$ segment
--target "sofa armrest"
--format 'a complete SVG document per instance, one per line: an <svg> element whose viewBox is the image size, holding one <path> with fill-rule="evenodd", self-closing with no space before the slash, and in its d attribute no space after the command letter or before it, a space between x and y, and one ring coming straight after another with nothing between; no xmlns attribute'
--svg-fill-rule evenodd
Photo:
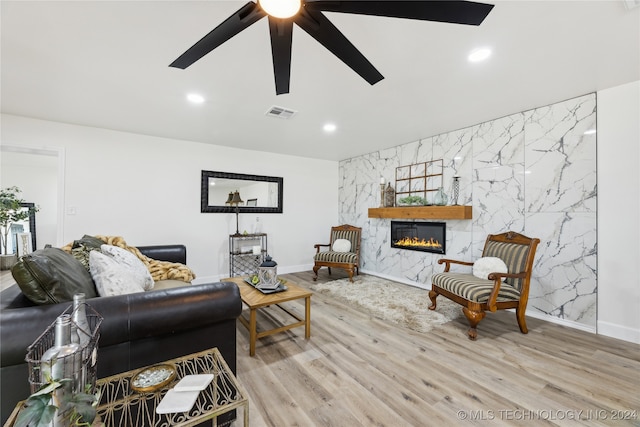
<svg viewBox="0 0 640 427"><path fill-rule="evenodd" d="M235 320L241 314L242 306L239 290L235 284L225 283L208 283L161 290L154 290L118 296L88 299L87 303L104 317L101 327L100 346L104 347L145 338L167 334L174 334L185 330L198 328L231 319Z"/></svg>
<svg viewBox="0 0 640 427"><path fill-rule="evenodd" d="M144 246L138 246L137 249L144 255L155 260L172 262L186 264L187 255L186 252L186 246L179 244L174 245L166 245Z"/></svg>

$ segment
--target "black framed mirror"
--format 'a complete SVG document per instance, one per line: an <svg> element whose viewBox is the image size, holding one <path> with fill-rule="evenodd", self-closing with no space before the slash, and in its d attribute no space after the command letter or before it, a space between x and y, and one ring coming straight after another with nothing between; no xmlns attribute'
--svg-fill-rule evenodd
<svg viewBox="0 0 640 427"><path fill-rule="evenodd" d="M32 203L20 202L21 211L28 211L28 218L21 221L16 222L11 225L8 252L11 253L17 253L21 255L27 252L21 247L19 251L20 244L19 237L25 233L30 233L31 248L27 248L31 251L35 251L37 247L36 244L36 235L35 204Z"/></svg>
<svg viewBox="0 0 640 427"><path fill-rule="evenodd" d="M283 213L283 178L255 175L203 170L201 174L201 213L235 213L237 208L225 204L229 198L234 192L238 191L243 203L238 206L240 213Z"/></svg>

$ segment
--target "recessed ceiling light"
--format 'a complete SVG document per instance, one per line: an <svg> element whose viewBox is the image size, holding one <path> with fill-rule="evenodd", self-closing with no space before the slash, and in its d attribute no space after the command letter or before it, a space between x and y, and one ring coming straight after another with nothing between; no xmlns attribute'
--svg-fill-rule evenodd
<svg viewBox="0 0 640 427"><path fill-rule="evenodd" d="M479 62L487 59L491 54L491 50L487 48L480 48L474 50L469 54L468 59L471 62Z"/></svg>
<svg viewBox="0 0 640 427"><path fill-rule="evenodd" d="M323 128L324 131L330 133L335 131L337 127L336 126L336 125L332 123L328 123L324 125Z"/></svg>
<svg viewBox="0 0 640 427"><path fill-rule="evenodd" d="M198 94L192 93L191 93L187 95L187 98L190 102L199 104L204 102L205 101L204 97Z"/></svg>

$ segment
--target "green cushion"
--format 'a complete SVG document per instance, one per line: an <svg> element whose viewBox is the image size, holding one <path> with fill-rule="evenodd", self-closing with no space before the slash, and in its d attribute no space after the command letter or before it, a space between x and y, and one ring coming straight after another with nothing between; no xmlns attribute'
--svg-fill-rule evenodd
<svg viewBox="0 0 640 427"><path fill-rule="evenodd" d="M481 303L487 302L494 287L494 281L488 280L480 279L471 274L455 273L440 273L432 276L432 284L470 301ZM507 283L501 283L499 294L496 301L518 301L520 298L520 291Z"/></svg>
<svg viewBox="0 0 640 427"><path fill-rule="evenodd" d="M72 256L80 262L85 268L89 273L90 271L89 260L90 252L94 250L100 251L101 247L105 242L95 237L89 235L85 235L80 239L74 241L72 247L71 252Z"/></svg>
<svg viewBox="0 0 640 427"><path fill-rule="evenodd" d="M74 241L72 247L75 248L82 246L95 249L100 249L101 245L107 243L96 237L88 235L84 235L81 239Z"/></svg>
<svg viewBox="0 0 640 427"><path fill-rule="evenodd" d="M74 293L84 293L86 299L98 296L91 276L81 263L71 255L59 248L45 248L23 256L11 269L12 275L25 296L35 304L52 304L69 301L73 301Z"/></svg>

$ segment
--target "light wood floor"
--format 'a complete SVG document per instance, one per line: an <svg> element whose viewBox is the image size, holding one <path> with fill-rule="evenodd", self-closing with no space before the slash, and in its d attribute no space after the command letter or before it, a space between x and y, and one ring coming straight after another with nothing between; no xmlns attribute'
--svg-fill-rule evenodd
<svg viewBox="0 0 640 427"><path fill-rule="evenodd" d="M1 291L16 283L12 275L10 270L0 270L0 291Z"/></svg>
<svg viewBox="0 0 640 427"><path fill-rule="evenodd" d="M312 296L312 327L310 340L304 340L304 327L263 338L257 342L256 357L249 357L248 331L238 322L238 377L250 396L250 426L332 426L383 426L528 425L586 425L621 425L640 426L640 346L534 319L528 318L529 335L520 334L513 312L490 313L478 326L478 341L467 340L464 315L423 335L368 316L322 294ZM312 283L312 271L282 276L306 287ZM304 306L301 302L292 302L287 305L302 316ZM272 325L270 316L258 314L258 325ZM318 281L332 280L324 268ZM333 270L333 278L346 277ZM275 318L281 310L269 309Z"/></svg>

